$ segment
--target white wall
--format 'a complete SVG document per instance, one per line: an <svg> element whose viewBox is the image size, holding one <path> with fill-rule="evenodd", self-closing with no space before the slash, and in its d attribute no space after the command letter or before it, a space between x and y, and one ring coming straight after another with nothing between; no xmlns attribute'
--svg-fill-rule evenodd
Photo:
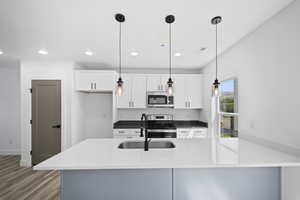
<svg viewBox="0 0 300 200"><path fill-rule="evenodd" d="M18 61L1 60L0 63L0 128L1 126L0 133L0 155L13 154L20 154L20 128L19 124L20 118L19 119L20 113L20 65Z"/></svg>
<svg viewBox="0 0 300 200"><path fill-rule="evenodd" d="M296 1L257 30L245 38L232 48L227 51L220 57L219 68L220 80L236 77L238 78L239 122L239 127L241 134L248 134L295 148L300 148L300 142L299 125L300 121L299 115L300 107L300 94L297 89L297 85L299 85L300 64L299 53L300 42L299 38L300 32L300 27L298 23L294 23L294 20L300 18L300 2ZM207 120L209 115L209 106L211 90L211 85L214 78L214 62L208 65L203 71L204 75L205 93L206 98L204 104L205 109L201 116L202 119Z"/></svg>
<svg viewBox="0 0 300 200"><path fill-rule="evenodd" d="M85 139L86 138L112 138L113 134L112 135L113 131L112 114L113 106L112 93L104 93L106 94L98 93L83 93L80 95L84 95L84 110L83 114L84 122L83 120L84 126Z"/></svg>
<svg viewBox="0 0 300 200"><path fill-rule="evenodd" d="M262 26L223 54L220 58L220 79L222 80L233 77L238 77L239 119L239 126L240 134L249 135L274 144L283 149L290 149L295 152L299 152L300 146L300 139L299 128L300 120L299 116L300 106L299 77L300 73L300 61L299 56L300 38L300 27L297 21L300 17L300 1L296 1ZM300 186L300 179L293 179L293 175L299 176L300 168L297 169L287 169L283 170L283 194L287 194L291 193L291 196L286 195L282 200L292 200L300 198L299 190L292 189ZM201 113L201 119L205 120L209 120L211 87L214 77L214 63L211 63L203 69L205 88L205 93L204 112ZM226 26L226 21L224 21L223 26Z"/></svg>
<svg viewBox="0 0 300 200"><path fill-rule="evenodd" d="M29 122L31 118L31 95L29 91L31 87L31 80L37 79L40 80L44 79L49 80L53 79L56 80L61 80L62 86L62 142L62 150L63 150L71 146L72 142L72 134L79 134L75 131L78 129L73 130L71 125L72 120L76 120L76 118L72 118L73 114L72 104L73 90L73 70L74 64L71 62L65 62L33 61L22 61L20 74L21 78L21 116L20 114L21 123L21 165L26 166L31 166L31 158L30 154L31 148L31 126Z"/></svg>

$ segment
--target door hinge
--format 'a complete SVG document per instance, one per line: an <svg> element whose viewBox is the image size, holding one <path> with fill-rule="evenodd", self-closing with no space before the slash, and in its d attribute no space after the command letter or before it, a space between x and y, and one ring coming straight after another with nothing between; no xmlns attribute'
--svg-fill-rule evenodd
<svg viewBox="0 0 300 200"><path fill-rule="evenodd" d="M32 120L30 120L30 124L32 124Z"/></svg>
<svg viewBox="0 0 300 200"><path fill-rule="evenodd" d="M32 155L32 149L30 152L30 155Z"/></svg>
<svg viewBox="0 0 300 200"><path fill-rule="evenodd" d="M33 89L32 88L29 89L30 91L31 94L33 91Z"/></svg>

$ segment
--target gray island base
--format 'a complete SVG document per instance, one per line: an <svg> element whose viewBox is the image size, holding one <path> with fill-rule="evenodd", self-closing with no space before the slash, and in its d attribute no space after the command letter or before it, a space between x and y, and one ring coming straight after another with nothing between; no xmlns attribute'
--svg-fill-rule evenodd
<svg viewBox="0 0 300 200"><path fill-rule="evenodd" d="M183 169L112 169L90 170L62 170L61 199L64 200L255 200L280 200L280 168L272 167L266 167L262 168L215 168Z"/></svg>

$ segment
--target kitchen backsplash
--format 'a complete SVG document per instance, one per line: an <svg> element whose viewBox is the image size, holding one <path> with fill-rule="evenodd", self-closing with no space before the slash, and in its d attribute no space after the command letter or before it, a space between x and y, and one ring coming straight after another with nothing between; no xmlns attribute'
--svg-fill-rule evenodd
<svg viewBox="0 0 300 200"><path fill-rule="evenodd" d="M118 120L140 120L140 118L143 113L150 114L171 114L173 115L175 120L199 120L200 118L200 114L201 110L197 109L191 109L187 110L183 109L179 109L159 108L149 108L147 109L119 109L118 112Z"/></svg>

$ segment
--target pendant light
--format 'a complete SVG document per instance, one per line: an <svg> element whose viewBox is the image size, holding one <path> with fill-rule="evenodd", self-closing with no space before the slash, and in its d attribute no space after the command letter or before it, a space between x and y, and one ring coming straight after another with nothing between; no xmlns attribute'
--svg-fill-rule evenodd
<svg viewBox="0 0 300 200"><path fill-rule="evenodd" d="M212 17L211 22L214 26L215 24L215 43L216 47L215 51L216 55L216 78L213 84L213 94L211 95L215 96L219 96L219 89L220 81L219 83L217 76L218 78L218 31L217 27L220 22L221 24L222 19L221 16L217 16L213 18Z"/></svg>
<svg viewBox="0 0 300 200"><path fill-rule="evenodd" d="M119 79L118 77L116 92L118 96L121 96L123 92L123 81L121 75L121 63L122 65L121 60L122 62L121 55L121 43L122 45L121 38L121 25L125 20L125 16L122 14L119 13L115 15L115 18L118 23L119 21Z"/></svg>
<svg viewBox="0 0 300 200"><path fill-rule="evenodd" d="M166 91L168 96L172 96L174 92L173 85L173 81L171 77L171 73L172 59L172 47L171 30L171 24L175 21L175 17L172 15L167 15L165 19L166 23L170 24L169 25L169 78L167 82L167 91Z"/></svg>

